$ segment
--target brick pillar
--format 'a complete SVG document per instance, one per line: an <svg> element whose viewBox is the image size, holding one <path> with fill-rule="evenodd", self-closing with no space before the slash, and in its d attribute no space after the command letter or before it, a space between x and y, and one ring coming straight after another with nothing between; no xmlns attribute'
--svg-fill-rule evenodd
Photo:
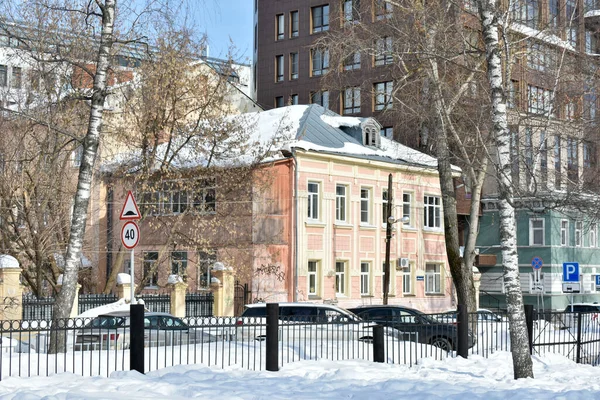
<svg viewBox="0 0 600 400"><path fill-rule="evenodd" d="M480 287L480 284L481 274L478 269L478 268L474 266L472 267L473 275L473 279L475 290L476 307L479 309Z"/></svg>
<svg viewBox="0 0 600 400"><path fill-rule="evenodd" d="M186 316L186 295L188 284L183 282L176 282L169 285L171 290L170 295L170 311L172 315L182 318Z"/></svg>
<svg viewBox="0 0 600 400"><path fill-rule="evenodd" d="M3 299L3 304L0 305L0 320L22 320L22 295L23 289L20 283L21 269L17 260L13 257L9 255L0 255L0 299Z"/></svg>
<svg viewBox="0 0 600 400"><path fill-rule="evenodd" d="M215 316L234 316L234 278L231 270L224 267L222 263L217 262L213 268L212 273L212 277L210 287L214 297L214 309L213 311Z"/></svg>
<svg viewBox="0 0 600 400"><path fill-rule="evenodd" d="M124 298L127 304L131 299L132 290L135 290L138 285L134 285L132 289L130 274L119 273L117 277L117 295L119 299Z"/></svg>

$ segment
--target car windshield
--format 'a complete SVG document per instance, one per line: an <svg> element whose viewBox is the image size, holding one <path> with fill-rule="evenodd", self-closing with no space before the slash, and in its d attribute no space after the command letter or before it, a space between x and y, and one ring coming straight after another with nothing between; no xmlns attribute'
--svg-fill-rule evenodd
<svg viewBox="0 0 600 400"><path fill-rule="evenodd" d="M86 327L95 328L102 328L107 329L112 328L116 328L124 325L125 317L111 316L106 315L104 316L100 316L91 320Z"/></svg>

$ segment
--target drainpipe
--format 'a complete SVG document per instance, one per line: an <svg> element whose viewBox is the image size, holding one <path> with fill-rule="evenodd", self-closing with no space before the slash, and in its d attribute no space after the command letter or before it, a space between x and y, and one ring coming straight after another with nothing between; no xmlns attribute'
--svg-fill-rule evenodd
<svg viewBox="0 0 600 400"><path fill-rule="evenodd" d="M294 148L292 148L291 152L293 160L294 176L293 186L294 210L294 215L293 220L295 228L294 247L294 267L293 290L293 300L294 302L298 301L298 287L297 283L298 275L298 233L299 229L298 218L298 174L297 161Z"/></svg>

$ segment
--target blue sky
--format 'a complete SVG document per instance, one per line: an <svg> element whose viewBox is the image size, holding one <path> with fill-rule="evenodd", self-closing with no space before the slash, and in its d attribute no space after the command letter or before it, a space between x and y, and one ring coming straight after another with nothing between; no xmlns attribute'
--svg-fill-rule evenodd
<svg viewBox="0 0 600 400"><path fill-rule="evenodd" d="M193 13L195 20L195 24L199 32L207 33L209 42L209 55L215 57L226 57L230 43L230 39L235 47L234 58L239 61L249 62L252 58L253 32L253 6L254 2L251 0L205 0L196 2L192 1L189 3L195 3Z"/></svg>

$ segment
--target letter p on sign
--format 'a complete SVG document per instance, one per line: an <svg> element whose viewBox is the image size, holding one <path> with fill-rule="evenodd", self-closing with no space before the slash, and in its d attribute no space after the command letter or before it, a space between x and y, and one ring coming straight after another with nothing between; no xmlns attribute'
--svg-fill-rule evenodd
<svg viewBox="0 0 600 400"><path fill-rule="evenodd" d="M574 262L569 262L567 263L563 263L563 282L579 282L579 267L578 263Z"/></svg>

